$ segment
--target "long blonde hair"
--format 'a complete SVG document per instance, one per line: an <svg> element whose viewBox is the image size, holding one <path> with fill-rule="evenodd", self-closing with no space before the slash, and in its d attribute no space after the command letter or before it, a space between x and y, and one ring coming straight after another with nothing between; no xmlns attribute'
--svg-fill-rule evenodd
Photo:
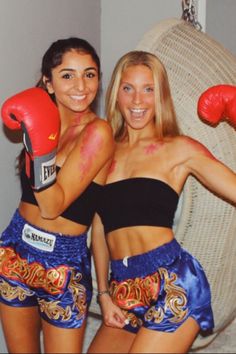
<svg viewBox="0 0 236 354"><path fill-rule="evenodd" d="M123 139L127 133L124 119L118 107L117 100L118 92L123 72L130 66L141 65L145 65L152 71L155 88L155 102L156 100L155 109L155 120L157 132L157 137L161 139L166 136L175 136L180 135L180 131L177 122L174 106L171 95L167 73L163 64L154 54L143 51L131 51L120 58L113 71L106 95L106 100L105 104L106 116L112 127L115 139L118 141Z"/></svg>

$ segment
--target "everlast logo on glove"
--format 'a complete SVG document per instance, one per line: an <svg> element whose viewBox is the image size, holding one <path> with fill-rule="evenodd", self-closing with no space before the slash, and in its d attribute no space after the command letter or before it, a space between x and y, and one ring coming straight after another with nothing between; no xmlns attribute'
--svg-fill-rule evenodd
<svg viewBox="0 0 236 354"><path fill-rule="evenodd" d="M54 153L53 156L50 160L49 157L49 155L45 162L40 159L39 163L41 164L41 182L42 186L47 186L54 182L56 177L56 168L55 161L56 159Z"/></svg>
<svg viewBox="0 0 236 354"><path fill-rule="evenodd" d="M50 186L51 185L56 181L56 157L55 152L50 153L52 154L48 154L41 157L37 157L33 162L33 164L31 160L31 170L30 174L31 178L31 183L35 191L39 191Z"/></svg>
<svg viewBox="0 0 236 354"><path fill-rule="evenodd" d="M52 166L42 166L43 170L43 178L42 183L46 182L51 178L49 177L54 177L56 172L56 166L54 165L50 165Z"/></svg>

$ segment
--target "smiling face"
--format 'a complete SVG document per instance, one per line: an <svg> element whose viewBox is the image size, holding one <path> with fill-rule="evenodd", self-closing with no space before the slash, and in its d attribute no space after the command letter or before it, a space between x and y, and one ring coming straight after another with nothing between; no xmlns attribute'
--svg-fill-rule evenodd
<svg viewBox="0 0 236 354"><path fill-rule="evenodd" d="M118 92L117 101L120 111L128 126L134 129L141 129L145 127L150 125L154 125L155 109L155 92L154 81L152 73L150 69L145 65L134 65L126 68L122 75Z"/></svg>
<svg viewBox="0 0 236 354"><path fill-rule="evenodd" d="M72 50L65 53L63 56L61 64L52 69L52 78L50 82L44 77L49 94L54 94L60 112L73 112L80 113L90 111L90 106L93 101L94 100L98 90L99 81L98 68L90 54L79 52L75 50Z"/></svg>

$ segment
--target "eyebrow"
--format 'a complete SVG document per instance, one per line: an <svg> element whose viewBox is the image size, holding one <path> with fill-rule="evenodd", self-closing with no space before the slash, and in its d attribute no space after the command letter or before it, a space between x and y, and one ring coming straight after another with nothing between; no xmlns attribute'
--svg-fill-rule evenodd
<svg viewBox="0 0 236 354"><path fill-rule="evenodd" d="M68 68L64 68L59 71L60 72L67 71L71 71L72 72L76 71L76 69ZM86 72L91 70L98 71L96 67L89 67L84 70Z"/></svg>
<svg viewBox="0 0 236 354"><path fill-rule="evenodd" d="M122 81L121 79L120 84L127 84L133 86L133 84L127 81ZM155 83L150 83L152 82L148 83L149 82L143 84L145 85L142 86L155 86Z"/></svg>

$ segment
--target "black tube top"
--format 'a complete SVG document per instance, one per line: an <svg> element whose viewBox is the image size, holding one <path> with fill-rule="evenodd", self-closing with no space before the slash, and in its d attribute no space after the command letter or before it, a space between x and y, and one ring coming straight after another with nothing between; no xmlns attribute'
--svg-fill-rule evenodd
<svg viewBox="0 0 236 354"><path fill-rule="evenodd" d="M152 178L140 177L133 178L122 180L107 184L102 188L97 211L101 218L106 233L113 231L120 228L142 225L149 226L158 226L171 228L173 225L173 221L179 198L178 194L166 183Z"/></svg>
<svg viewBox="0 0 236 354"><path fill-rule="evenodd" d="M102 186L94 182L91 182L82 194L61 214L62 217L83 225L90 226L94 215L97 208L97 204L99 199L99 193L101 192ZM38 205L37 201L35 197L24 168L23 168L20 175L22 191L21 201L29 203L34 205ZM57 173L61 168L57 166Z"/></svg>

